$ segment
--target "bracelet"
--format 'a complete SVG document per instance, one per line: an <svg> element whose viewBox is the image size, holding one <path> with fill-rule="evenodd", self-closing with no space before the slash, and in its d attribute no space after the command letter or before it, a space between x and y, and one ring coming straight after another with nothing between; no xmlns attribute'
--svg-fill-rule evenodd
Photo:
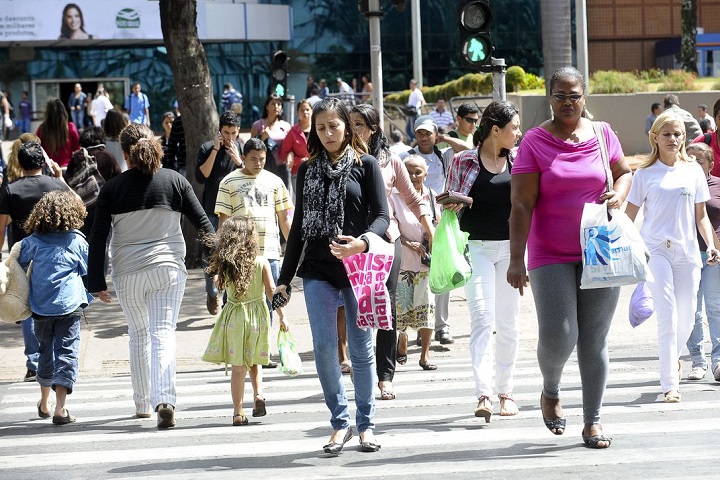
<svg viewBox="0 0 720 480"><path fill-rule="evenodd" d="M219 148L215 149L217 148L213 148L212 150L218 152L219 150Z"/></svg>

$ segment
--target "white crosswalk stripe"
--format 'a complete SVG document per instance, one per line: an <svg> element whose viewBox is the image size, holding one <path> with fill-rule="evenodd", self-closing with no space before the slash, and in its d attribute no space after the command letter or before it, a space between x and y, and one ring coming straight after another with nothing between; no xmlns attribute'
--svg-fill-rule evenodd
<svg viewBox="0 0 720 480"><path fill-rule="evenodd" d="M229 379L220 369L178 374L177 428L158 432L154 418L145 420L131 418L134 411L129 377L81 378L68 401L68 408L78 419L76 424L60 427L37 417L36 404L39 394L37 384L15 383L0 389L0 478L30 479L54 467L70 478L237 478L238 470L247 469L254 477L271 476L298 479L327 477L362 478L408 477L429 478L450 474L477 478L477 459L483 459L483 472L505 478L527 477L548 478L552 472L570 472L584 465L603 465L610 470L621 463L637 466L656 458L669 463L682 461L688 455L676 442L691 442L695 458L712 458L719 443L706 441L719 436L720 418L717 414L719 384L708 381L682 384L683 402L675 405L661 403L656 365L652 359L624 359L613 362L603 410L606 433L614 437L613 446L602 454L582 448L580 438L582 423L580 380L575 363L569 362L563 381L562 400L569 427L564 436L554 436L543 427L538 407L541 379L536 359L527 353L518 360L514 396L521 410L517 417L500 417L498 401L490 424L472 415L476 403L469 359L457 354L432 358L440 369L433 372L421 371L415 364L399 367L395 385L397 400L377 401L376 434L383 448L376 454L360 454L355 439L340 457L329 457L320 451L331 430L312 362L305 362L306 374L291 378L271 369L263 372L268 415L260 419L251 417L248 427L232 427ZM643 448L631 448L643 440L664 437L673 442L648 442ZM246 413L251 411L249 381L246 387ZM352 383L345 377L348 393L352 398Z"/></svg>

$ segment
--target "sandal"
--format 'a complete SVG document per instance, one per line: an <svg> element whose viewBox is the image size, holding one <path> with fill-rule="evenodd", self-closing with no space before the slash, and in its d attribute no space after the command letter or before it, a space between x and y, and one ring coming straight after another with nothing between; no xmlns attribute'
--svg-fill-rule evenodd
<svg viewBox="0 0 720 480"><path fill-rule="evenodd" d="M246 416L240 413L236 413L238 414L234 414L232 424L234 426L241 426L248 425L249 422Z"/></svg>
<svg viewBox="0 0 720 480"><path fill-rule="evenodd" d="M385 388L381 385L382 383L383 382L378 382L378 387L380 390L380 399L383 400L392 400L396 398L394 392Z"/></svg>
<svg viewBox="0 0 720 480"><path fill-rule="evenodd" d="M353 373L352 372L352 367L349 363L345 362L344 362L340 364L341 373L344 375L349 374Z"/></svg>
<svg viewBox="0 0 720 480"><path fill-rule="evenodd" d="M405 346L405 351L404 353L400 353L400 349L398 347L396 357L396 362L401 365L405 365L407 361L408 357L407 356L407 334L402 332L399 334L398 345L401 343L399 339L403 337L404 336L405 337L405 341L403 342Z"/></svg>
<svg viewBox="0 0 720 480"><path fill-rule="evenodd" d="M552 419L545 417L542 411L542 401L545 395L541 394L541 414L545 425L553 434L558 435L562 435L566 427L566 417L561 417Z"/></svg>
<svg viewBox="0 0 720 480"><path fill-rule="evenodd" d="M437 370L438 367L435 365L428 362L419 361L419 365L422 369L426 371Z"/></svg>
<svg viewBox="0 0 720 480"><path fill-rule="evenodd" d="M665 403L679 403L681 400L681 396L678 390L670 390L664 394L664 399Z"/></svg>
<svg viewBox="0 0 720 480"><path fill-rule="evenodd" d="M582 438L585 444L588 448L597 449L601 449L608 448L611 444L612 438L606 436L602 433L595 435L586 435L584 428L581 434ZM605 442L607 445L599 445L600 442Z"/></svg>
<svg viewBox="0 0 720 480"><path fill-rule="evenodd" d="M479 398L478 404L474 412L476 417L483 417L486 423L489 423L492 415L492 402L490 397L484 395Z"/></svg>
<svg viewBox="0 0 720 480"><path fill-rule="evenodd" d="M510 394L499 394L500 408L500 416L514 416L518 414L519 410L516 403Z"/></svg>
<svg viewBox="0 0 720 480"><path fill-rule="evenodd" d="M255 395L254 407L252 413L252 417L261 417L266 415L266 409L265 400L263 396L259 394Z"/></svg>

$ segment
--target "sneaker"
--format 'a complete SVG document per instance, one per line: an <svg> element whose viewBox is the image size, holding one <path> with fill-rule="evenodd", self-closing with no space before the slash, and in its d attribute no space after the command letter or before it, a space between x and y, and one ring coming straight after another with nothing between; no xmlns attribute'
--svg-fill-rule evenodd
<svg viewBox="0 0 720 480"><path fill-rule="evenodd" d="M220 309L220 300L218 296L212 296L208 294L206 300L206 304L208 312L212 315L217 315Z"/></svg>
<svg viewBox="0 0 720 480"><path fill-rule="evenodd" d="M33 370L28 369L25 376L24 377L24 382L32 382L36 381L36 377L37 375L36 371L31 371Z"/></svg>
<svg viewBox="0 0 720 480"><path fill-rule="evenodd" d="M714 376L715 381L716 381L720 382L720 363L719 363L714 366L712 371Z"/></svg>
<svg viewBox="0 0 720 480"><path fill-rule="evenodd" d="M706 369L700 366L696 367L693 367L687 377L688 380L700 380L704 379L706 373Z"/></svg>
<svg viewBox="0 0 720 480"><path fill-rule="evenodd" d="M175 427L174 410L174 406L169 404L160 404L157 408L157 427L163 429Z"/></svg>

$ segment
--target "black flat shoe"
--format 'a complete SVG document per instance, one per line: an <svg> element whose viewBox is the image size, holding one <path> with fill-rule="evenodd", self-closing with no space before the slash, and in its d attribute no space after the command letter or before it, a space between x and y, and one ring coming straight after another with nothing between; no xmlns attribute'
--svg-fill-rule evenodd
<svg viewBox="0 0 720 480"><path fill-rule="evenodd" d="M41 409L41 401L38 401L37 406L38 417L44 419L52 417L50 412L43 412Z"/></svg>
<svg viewBox="0 0 720 480"><path fill-rule="evenodd" d="M66 414L65 416L56 416L56 415L52 417L52 423L56 425L63 425L71 423L73 423L77 420L74 416L70 415L69 411L65 408Z"/></svg>
<svg viewBox="0 0 720 480"><path fill-rule="evenodd" d="M541 394L540 407L542 417L545 425L553 434L557 435L561 435L564 433L566 426L566 419L564 416L559 418L551 419L545 417L542 413L542 406L543 398L547 398Z"/></svg>
<svg viewBox="0 0 720 480"><path fill-rule="evenodd" d="M352 427L348 427L347 431L343 439L342 443L332 442L328 444L323 447L323 451L328 454L336 455L342 452L344 446L353 436L353 431Z"/></svg>
<svg viewBox="0 0 720 480"><path fill-rule="evenodd" d="M360 447L361 452L365 452L369 453L376 452L381 448L381 445L373 441L363 441L361 436L360 439L360 443L361 449Z"/></svg>

